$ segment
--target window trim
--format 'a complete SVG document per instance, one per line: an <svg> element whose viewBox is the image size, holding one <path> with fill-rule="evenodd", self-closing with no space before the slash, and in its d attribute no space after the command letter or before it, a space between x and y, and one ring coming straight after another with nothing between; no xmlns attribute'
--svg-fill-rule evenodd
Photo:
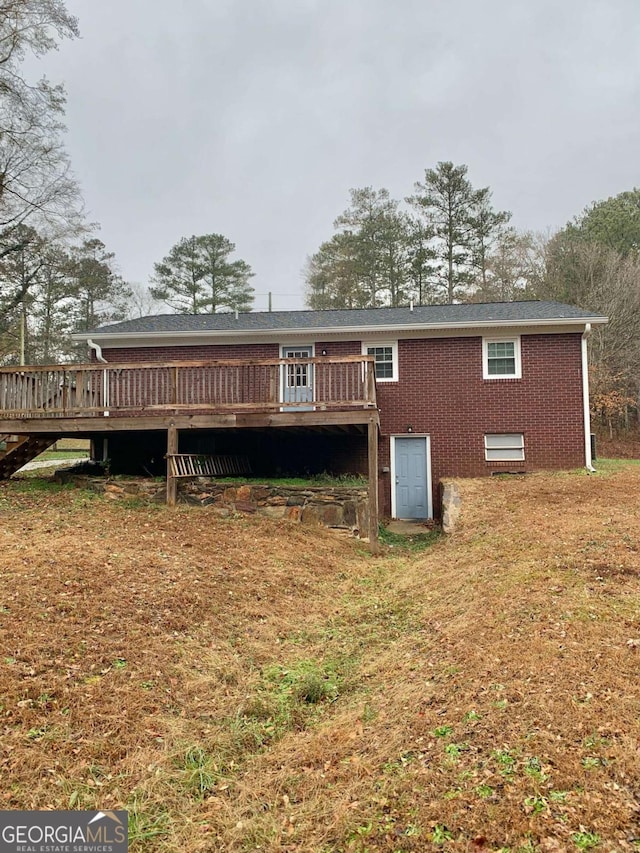
<svg viewBox="0 0 640 853"><path fill-rule="evenodd" d="M526 461L525 448L525 437L524 433L492 433L485 433L483 437L485 462L492 463L517 463ZM488 448L487 441L488 437L494 437L498 438L507 436L512 437L519 437L521 442L519 446L506 444L502 446ZM502 450L521 450L521 458L489 458L488 451L499 452Z"/></svg>
<svg viewBox="0 0 640 853"><path fill-rule="evenodd" d="M376 377L376 383L385 383L398 382L399 377L398 360L398 340L367 340L361 342L362 355L368 355L367 348L382 347L391 348L392 352L392 376L383 378Z"/></svg>
<svg viewBox="0 0 640 853"><path fill-rule="evenodd" d="M519 334L514 336L494 337L483 337L482 341L483 355L483 380L522 379L521 350L521 338ZM489 374L489 363L488 346L492 343L514 343L514 349L515 371L513 374Z"/></svg>

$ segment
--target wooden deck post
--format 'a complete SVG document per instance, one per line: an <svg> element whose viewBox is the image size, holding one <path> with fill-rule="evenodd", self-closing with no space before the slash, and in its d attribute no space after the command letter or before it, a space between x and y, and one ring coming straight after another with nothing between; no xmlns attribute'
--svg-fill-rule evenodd
<svg viewBox="0 0 640 853"><path fill-rule="evenodd" d="M171 403L175 406L178 402L178 366L173 366L170 373L171 379Z"/></svg>
<svg viewBox="0 0 640 853"><path fill-rule="evenodd" d="M171 464L171 457L178 452L178 431L173 421L169 426L168 431L167 454L167 496L166 501L168 506L172 507L176 505L177 499L177 481L173 473L173 468Z"/></svg>
<svg viewBox="0 0 640 853"><path fill-rule="evenodd" d="M279 401L278 394L278 377L279 365L270 365L269 370L269 395L268 402L271 404L275 404Z"/></svg>
<svg viewBox="0 0 640 853"><path fill-rule="evenodd" d="M369 540L372 553L378 553L379 549L378 538L378 425L375 418L370 418L368 424L368 486L369 508Z"/></svg>

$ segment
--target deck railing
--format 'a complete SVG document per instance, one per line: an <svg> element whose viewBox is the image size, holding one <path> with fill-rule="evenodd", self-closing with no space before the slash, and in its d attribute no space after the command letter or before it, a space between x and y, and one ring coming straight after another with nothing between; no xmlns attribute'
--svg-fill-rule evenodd
<svg viewBox="0 0 640 853"><path fill-rule="evenodd" d="M376 391L374 361L370 355L297 359L193 361L10 367L0 368L0 420L32 418L104 416L126 416L197 412L208 413L340 409L376 407Z"/></svg>

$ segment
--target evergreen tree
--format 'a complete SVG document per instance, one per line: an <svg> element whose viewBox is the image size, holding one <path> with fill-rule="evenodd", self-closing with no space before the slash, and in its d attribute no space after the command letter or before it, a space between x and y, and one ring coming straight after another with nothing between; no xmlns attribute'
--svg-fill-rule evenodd
<svg viewBox="0 0 640 853"><path fill-rule="evenodd" d="M254 300L254 292L248 281L254 275L249 264L242 260L229 261L229 257L236 249L235 245L221 234L210 234L196 238L198 251L202 259L203 281L205 288L205 295L200 304L200 308L206 308L208 313L215 313L220 309L250 311Z"/></svg>
<svg viewBox="0 0 640 853"><path fill-rule="evenodd" d="M32 344L31 359L33 363L51 364L66 359L73 354L75 349L70 337L74 330L74 303L73 299L75 291L74 268L69 252L59 246L49 244L43 254L43 261L38 284L32 294L31 310L32 328L31 340Z"/></svg>
<svg viewBox="0 0 640 853"><path fill-rule="evenodd" d="M235 250L235 245L219 233L183 238L175 245L164 259L155 265L154 285L149 289L153 298L166 303L178 313L215 313L221 309L245 311L251 310L254 296L249 280L253 275L251 268L244 260L230 261L229 257Z"/></svg>
<svg viewBox="0 0 640 853"><path fill-rule="evenodd" d="M469 286L473 279L472 273L474 237L473 211L478 202L478 196L467 177L467 165L455 166L450 162L439 162L435 169L426 169L424 183L415 183L415 194L407 200L416 210L433 236L433 246L435 254L434 275L433 283L438 301L452 303L467 296Z"/></svg>
<svg viewBox="0 0 640 853"><path fill-rule="evenodd" d="M388 190L367 187L350 191L350 206L333 222L337 233L322 245L316 254L309 259L305 273L307 289L307 304L316 308L372 307L403 304L408 301L408 272L407 268L409 221L406 215L399 210L397 201L391 199Z"/></svg>
<svg viewBox="0 0 640 853"><path fill-rule="evenodd" d="M482 291L488 291L488 282L492 251L503 232L511 217L511 213L506 211L495 211L491 204L491 193L489 188L484 188L476 192L470 214L471 236L471 263L475 273L477 287Z"/></svg>
<svg viewBox="0 0 640 853"><path fill-rule="evenodd" d="M36 285L43 262L43 254L44 240L33 227L22 224L6 229L0 236L0 331L4 331L16 321L16 312L25 312L29 290Z"/></svg>
<svg viewBox="0 0 640 853"><path fill-rule="evenodd" d="M436 257L436 252L433 246L433 233L430 227L420 218L411 217L408 221L407 264L407 276L410 295L417 305L426 305L437 301L433 286L434 264Z"/></svg>
<svg viewBox="0 0 640 853"><path fill-rule="evenodd" d="M359 271L360 267L357 249L357 239L350 233L335 234L330 240L323 242L318 251L308 260L305 275L307 290L307 304L314 310L365 307L369 304L369 294L361 287Z"/></svg>
<svg viewBox="0 0 640 853"><path fill-rule="evenodd" d="M596 202L586 209L571 223L564 230L565 235L583 241L600 244L616 251L625 256L640 254L640 189L635 188L602 201Z"/></svg>
<svg viewBox="0 0 640 853"><path fill-rule="evenodd" d="M200 306L205 298L202 263L197 246L197 238L193 236L188 238L182 238L162 261L155 264L155 274L152 280L156 284L149 289L154 299L165 302L177 313L194 314L200 313Z"/></svg>
<svg viewBox="0 0 640 853"><path fill-rule="evenodd" d="M106 250L104 243L95 237L83 242L81 246L72 252L72 273L74 281L72 294L74 303L75 331L88 331L106 323L120 320L125 316L130 292L126 284L114 269L114 255Z"/></svg>
<svg viewBox="0 0 640 853"><path fill-rule="evenodd" d="M435 169L425 170L425 183L416 183L416 195L406 199L418 213L413 216L402 210L386 189L363 188L350 190L350 205L334 222L335 233L308 260L304 274L307 291L307 304L313 308L373 307L407 305L411 300L420 305L455 301L471 298L474 284L481 292L489 292L491 255L510 217L510 213L493 210L489 188L475 190L466 176L468 168L443 161Z"/></svg>

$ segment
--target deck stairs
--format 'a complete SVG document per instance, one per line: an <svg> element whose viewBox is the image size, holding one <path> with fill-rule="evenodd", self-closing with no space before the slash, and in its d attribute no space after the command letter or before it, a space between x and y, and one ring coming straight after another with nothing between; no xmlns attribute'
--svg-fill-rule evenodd
<svg viewBox="0 0 640 853"><path fill-rule="evenodd" d="M0 435L0 480L9 478L23 466L29 462L56 442L59 436L7 435Z"/></svg>

